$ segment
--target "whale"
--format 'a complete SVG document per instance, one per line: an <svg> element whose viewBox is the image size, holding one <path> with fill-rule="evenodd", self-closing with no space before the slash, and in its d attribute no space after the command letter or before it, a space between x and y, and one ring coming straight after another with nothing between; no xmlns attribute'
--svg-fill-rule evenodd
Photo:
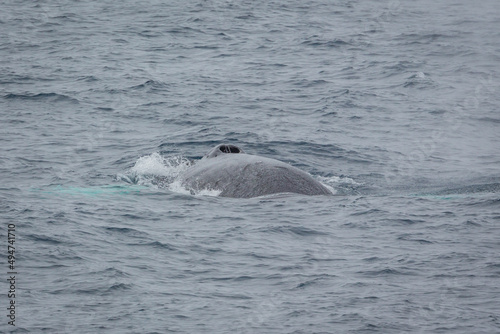
<svg viewBox="0 0 500 334"><path fill-rule="evenodd" d="M275 194L288 193L307 195L333 195L330 190L306 172L281 161L274 159L245 153L241 148L232 144L219 144L211 150L184 172L180 179L181 185L192 193L202 190L215 190L220 192L217 196L236 198L249 198Z"/></svg>

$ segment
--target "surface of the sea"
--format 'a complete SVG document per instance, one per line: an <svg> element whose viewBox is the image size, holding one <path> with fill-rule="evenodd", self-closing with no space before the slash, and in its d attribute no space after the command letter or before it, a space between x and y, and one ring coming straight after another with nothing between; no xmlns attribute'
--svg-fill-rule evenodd
<svg viewBox="0 0 500 334"><path fill-rule="evenodd" d="M0 1L0 202L1 235L0 332L30 333L500 333L500 1L391 1L238 1L11 1ZM278 159L306 171L335 191L335 196L282 195L248 199L223 198L210 191L190 193L175 182L185 169L218 143L234 143L249 153ZM8 298L8 226L15 226L15 299ZM8 324L9 300L15 300L15 327Z"/></svg>

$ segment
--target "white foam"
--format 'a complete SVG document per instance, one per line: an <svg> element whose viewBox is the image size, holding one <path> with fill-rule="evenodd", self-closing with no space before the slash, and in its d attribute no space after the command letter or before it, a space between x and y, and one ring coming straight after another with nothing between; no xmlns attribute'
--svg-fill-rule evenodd
<svg viewBox="0 0 500 334"><path fill-rule="evenodd" d="M361 185L353 179L345 176L337 176L323 177L319 176L317 177L320 181L320 182L332 185L335 184L344 184Z"/></svg>
<svg viewBox="0 0 500 334"><path fill-rule="evenodd" d="M349 184L350 185L361 185L353 179L348 177L342 176L333 176L327 177L317 176L316 179L329 189L334 194L338 193L336 187L343 185Z"/></svg>
<svg viewBox="0 0 500 334"><path fill-rule="evenodd" d="M420 78L422 79L426 77L426 76L423 72L419 71L420 72L416 72L415 77Z"/></svg>
<svg viewBox="0 0 500 334"><path fill-rule="evenodd" d="M221 190L211 189L202 189L198 190L192 189L187 189L182 185L180 180L176 179L168 186L168 189L174 192L180 193L183 194L198 196L208 196L215 197L219 196L222 191Z"/></svg>
<svg viewBox="0 0 500 334"><path fill-rule="evenodd" d="M145 185L160 188L165 188L173 192L187 195L202 196L211 196L215 197L220 195L221 190L207 189L196 190L190 189L185 189L178 177L192 164L189 160L181 156L164 157L157 152L148 155L140 157L126 175L119 175L118 178L124 181L131 183Z"/></svg>
<svg viewBox="0 0 500 334"><path fill-rule="evenodd" d="M149 155L143 156L139 158L131 169L124 175L117 176L120 179L132 183L152 186L162 188L168 188L171 183L183 172L191 165L189 160L181 156L164 157L157 152L154 152Z"/></svg>
<svg viewBox="0 0 500 334"><path fill-rule="evenodd" d="M131 168L131 172L137 173L138 175L142 175L171 176L175 176L186 169L188 165L187 159L178 156L174 157L165 158L158 153L156 152L149 155L140 157L136 162L134 166Z"/></svg>
<svg viewBox="0 0 500 334"><path fill-rule="evenodd" d="M209 196L216 197L220 195L222 191L223 190L211 189L202 189L197 192L195 192L195 195L202 196Z"/></svg>
<svg viewBox="0 0 500 334"><path fill-rule="evenodd" d="M183 186L182 185L180 181L180 180L177 179L168 185L168 188L170 191L182 194L188 195L192 194L191 191L190 191Z"/></svg>

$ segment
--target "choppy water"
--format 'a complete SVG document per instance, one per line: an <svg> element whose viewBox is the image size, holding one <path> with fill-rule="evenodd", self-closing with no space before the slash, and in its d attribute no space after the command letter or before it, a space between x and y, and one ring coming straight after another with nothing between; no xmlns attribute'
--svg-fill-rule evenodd
<svg viewBox="0 0 500 334"><path fill-rule="evenodd" d="M1 333L14 329L7 324L7 224L16 224L17 308L16 328L19 333L353 333L365 332L500 333L500 113L500 4L496 1L315 1L231 1L147 2L5 1L1 3L0 32L0 188L3 252ZM336 190L336 197L283 196L249 199L220 198L210 193L191 195L173 182L189 163L220 142L236 143L249 153L276 158L299 167Z"/></svg>

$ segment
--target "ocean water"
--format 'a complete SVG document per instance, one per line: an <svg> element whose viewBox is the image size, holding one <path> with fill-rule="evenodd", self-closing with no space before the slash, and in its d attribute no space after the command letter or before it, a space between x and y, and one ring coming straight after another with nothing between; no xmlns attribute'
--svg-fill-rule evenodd
<svg viewBox="0 0 500 334"><path fill-rule="evenodd" d="M37 333L500 333L500 2L492 0L473 1L293 1L77 1L3 1L0 5L0 207L2 255L0 332ZM208 190L192 194L175 182L185 169L218 143L234 143L249 153L279 159L305 171L336 191L334 196L279 195L248 199L223 198ZM8 297L8 227L15 225L15 298ZM8 325L9 301L15 300L15 326Z"/></svg>

